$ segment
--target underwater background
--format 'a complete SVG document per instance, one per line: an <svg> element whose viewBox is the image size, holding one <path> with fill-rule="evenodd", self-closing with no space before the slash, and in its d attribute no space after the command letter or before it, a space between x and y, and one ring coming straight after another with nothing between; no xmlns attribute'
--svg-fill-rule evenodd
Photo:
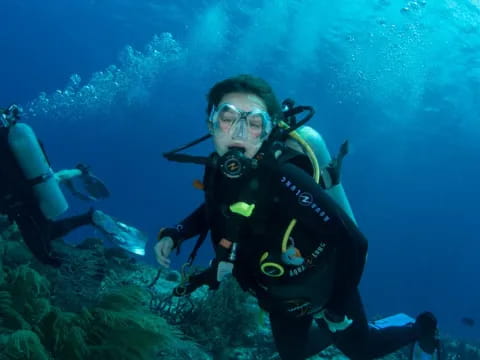
<svg viewBox="0 0 480 360"><path fill-rule="evenodd" d="M145 231L151 238L144 261L154 264L153 246L158 229L175 224L202 201L202 193L192 187L193 180L203 176L200 166L171 163L162 158L162 153L205 134L205 94L215 81L240 73L251 73L269 80L280 98L293 97L298 103L315 106L317 116L309 123L323 135L333 155L345 138L350 140L350 152L344 163L342 180L360 227L369 240L369 257L361 288L367 312L371 315L405 312L413 316L424 310L431 310L438 316L442 333L479 341L479 327L467 326L460 320L466 316L480 322L480 309L478 216L480 160L480 0L393 1L383 0L334 1L312 0L166 1L100 0L2 1L2 18L0 22L0 105L19 104L24 108L24 121L31 124L44 144L55 171L84 161L109 187L112 197L94 206ZM64 215L74 215L90 206L69 196L70 210ZM74 231L66 240L74 243L96 232L90 228ZM206 265L213 254L207 241L196 262ZM178 269L189 254L189 247L184 245L181 256L173 259L173 267ZM204 154L212 150L210 144L198 146L193 153Z"/></svg>

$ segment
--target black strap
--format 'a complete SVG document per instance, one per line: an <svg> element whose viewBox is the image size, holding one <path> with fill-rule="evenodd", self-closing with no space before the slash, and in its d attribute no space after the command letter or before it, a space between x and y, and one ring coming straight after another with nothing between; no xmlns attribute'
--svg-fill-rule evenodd
<svg viewBox="0 0 480 360"><path fill-rule="evenodd" d="M54 175L52 171L48 172L50 173L43 174L34 178L28 180L28 184L33 187L34 186L41 183L45 182L50 179Z"/></svg>
<svg viewBox="0 0 480 360"><path fill-rule="evenodd" d="M207 164L207 157L194 156L185 154L178 153L181 151L191 147L199 143L204 141L210 137L211 137L211 134L207 134L189 143L179 147L167 152L163 153L163 155L167 160L171 161L175 161L184 163Z"/></svg>
<svg viewBox="0 0 480 360"><path fill-rule="evenodd" d="M205 240L208 233L208 230L204 230L199 236L196 242L195 246L190 255L188 259L188 263L191 264L192 264L197 255L197 253L201 246Z"/></svg>
<svg viewBox="0 0 480 360"><path fill-rule="evenodd" d="M174 161L182 163L192 163L197 164L204 165L208 163L208 158L200 156L194 156L186 154L181 154L169 152L163 155L166 159L170 161Z"/></svg>

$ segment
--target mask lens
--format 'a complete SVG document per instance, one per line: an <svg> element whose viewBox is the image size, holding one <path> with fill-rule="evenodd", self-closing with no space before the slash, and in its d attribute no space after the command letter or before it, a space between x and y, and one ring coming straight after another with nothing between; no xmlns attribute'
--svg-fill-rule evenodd
<svg viewBox="0 0 480 360"><path fill-rule="evenodd" d="M253 140L262 141L270 134L272 127L271 121L268 113L260 109L256 109L250 112L243 112L239 110L233 105L227 103L223 103L216 109L212 109L212 114L210 118L214 131L220 130L226 133L230 133L233 137L240 138L247 140Z"/></svg>
<svg viewBox="0 0 480 360"><path fill-rule="evenodd" d="M271 127L270 120L267 113L258 111L251 113L246 116L246 122L250 133L256 138L262 138L266 137L270 133ZM268 130L269 125L270 125L270 129Z"/></svg>
<svg viewBox="0 0 480 360"><path fill-rule="evenodd" d="M218 126L224 131L229 131L234 123L235 123L240 119L241 115L239 111L235 108L234 107L227 104L224 104L226 105L220 107L217 112L217 116Z"/></svg>

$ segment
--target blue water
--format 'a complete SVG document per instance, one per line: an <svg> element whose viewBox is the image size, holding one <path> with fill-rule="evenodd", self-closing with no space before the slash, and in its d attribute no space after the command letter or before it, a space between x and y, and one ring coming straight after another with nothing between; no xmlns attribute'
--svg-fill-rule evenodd
<svg viewBox="0 0 480 360"><path fill-rule="evenodd" d="M428 308L437 314L444 333L480 341L480 328L463 326L460 319L466 315L480 321L478 210L480 195L478 188L480 145L480 0L390 1L257 0L221 1L185 1L82 0L60 1L3 1L0 28L0 103L21 103L26 118L43 141L56 170L84 161L108 184L113 197L95 206L144 230L153 242L158 228L176 223L201 201L203 195L190 184L202 174L200 167L169 163L162 158L162 152L205 134L205 93L214 82L244 71L264 77L274 86L280 98L293 97L300 103L313 105L318 113L311 124L321 132L334 153L345 138L350 139L351 153L345 160L343 181L360 226L370 241L367 269L362 284L363 298L370 316L401 311L414 315ZM89 205L69 197L71 215L87 209ZM94 229L82 229L67 237L72 242L94 234ZM205 265L212 253L206 244L197 262ZM177 268L188 255L187 246L173 264ZM151 245L144 260L154 263ZM208 145L196 152L212 150Z"/></svg>

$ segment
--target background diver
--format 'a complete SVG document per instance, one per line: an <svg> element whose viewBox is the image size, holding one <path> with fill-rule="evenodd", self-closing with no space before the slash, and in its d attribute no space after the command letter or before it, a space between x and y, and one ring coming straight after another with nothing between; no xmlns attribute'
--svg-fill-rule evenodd
<svg viewBox="0 0 480 360"><path fill-rule="evenodd" d="M16 223L24 241L35 257L43 263L55 266L61 265L61 260L53 250L51 244L52 240L66 235L76 228L87 225L93 225L104 234L116 245L138 255L144 255L146 237L140 231L117 220L99 210L92 209L80 215L56 219L67 210L68 204L59 186L63 184L79 199L92 201L105 198L110 195L104 183L93 174L86 165L80 164L73 169L67 169L54 173L43 147L29 125L19 122L21 109L14 104L6 109L0 110L0 214L6 214L9 220Z"/></svg>

